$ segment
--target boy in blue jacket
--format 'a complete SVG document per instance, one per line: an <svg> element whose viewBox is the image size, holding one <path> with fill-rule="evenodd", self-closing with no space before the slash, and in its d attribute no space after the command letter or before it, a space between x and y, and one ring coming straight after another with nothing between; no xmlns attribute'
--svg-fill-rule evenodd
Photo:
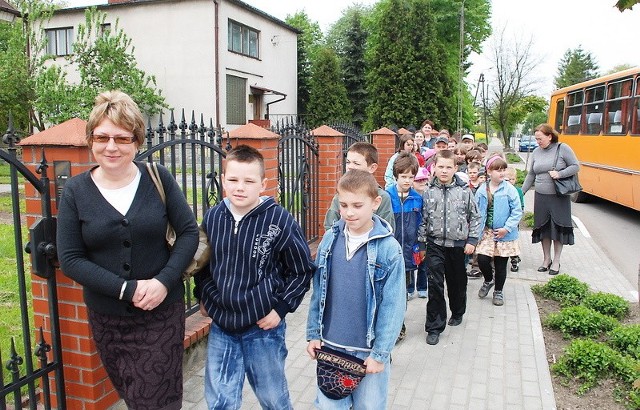
<svg viewBox="0 0 640 410"><path fill-rule="evenodd" d="M407 288L407 299L413 298L415 285L414 286L413 273L417 267L413 259L414 247L418 242L417 237L418 229L422 215L422 197L413 187L413 182L419 167L417 159L411 154L401 153L397 158L393 166L393 173L396 183L387 189L391 200L391 204L395 220L395 227L394 235L402 247L405 264L405 268ZM426 291L426 288L420 290Z"/></svg>
<svg viewBox="0 0 640 410"><path fill-rule="evenodd" d="M285 338L285 315L296 310L308 289L315 268L302 230L291 214L276 203L272 197L260 197L266 186L264 174L264 158L256 149L241 144L227 154L223 176L224 201L206 212L203 223L211 248L210 268L196 277L195 295L200 300L201 312L213 319L209 336L205 374L205 398L210 409L227 408L240 408L245 373L262 407L276 409L292 409L285 374L285 360L287 353Z"/></svg>
<svg viewBox="0 0 640 410"><path fill-rule="evenodd" d="M338 189L341 219L327 231L318 247L316 261L318 268L313 278L313 291L309 307L306 336L308 341L307 352L314 359L319 348L324 344L331 348L363 359L366 366L366 375L355 390L348 396L339 400L328 399L318 388L315 405L322 409L385 409L390 377L390 354L401 328L406 304L405 298L404 263L400 246L393 236L389 223L374 214L381 201L376 180L369 172L358 170L350 170L339 180Z"/></svg>

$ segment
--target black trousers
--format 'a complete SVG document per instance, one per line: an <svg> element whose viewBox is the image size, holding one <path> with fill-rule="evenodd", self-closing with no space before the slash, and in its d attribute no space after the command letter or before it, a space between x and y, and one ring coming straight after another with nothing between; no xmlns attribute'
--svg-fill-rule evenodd
<svg viewBox="0 0 640 410"><path fill-rule="evenodd" d="M443 247L427 241L427 251L426 256L429 275L429 284L428 291L429 297L426 310L426 316L425 331L431 333L440 333L445 330L447 319L447 308L444 293L444 285L446 280L448 299L452 317L461 318L466 311L467 276L465 266L464 247Z"/></svg>

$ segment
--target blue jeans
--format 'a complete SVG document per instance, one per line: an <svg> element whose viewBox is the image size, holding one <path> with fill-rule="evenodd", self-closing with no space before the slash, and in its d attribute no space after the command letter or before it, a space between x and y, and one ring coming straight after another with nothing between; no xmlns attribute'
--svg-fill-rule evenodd
<svg viewBox="0 0 640 410"><path fill-rule="evenodd" d="M384 369L381 373L369 374L366 375L352 394L340 400L328 399L317 387L317 396L314 404L318 408L324 410L345 410L354 409L361 410L386 409L388 390L390 375L390 363L386 363ZM348 351L337 347L331 346L332 349L346 352L364 360L369 356L369 352L353 351Z"/></svg>
<svg viewBox="0 0 640 410"><path fill-rule="evenodd" d="M421 291L428 291L428 271L426 259L418 265L416 277L417 280L414 281L414 271L407 271L409 279L407 282L407 292L413 294L414 290Z"/></svg>
<svg viewBox="0 0 640 410"><path fill-rule="evenodd" d="M207 360L205 372L205 396L209 409L223 409L236 410L241 408L242 392L245 373L254 392L262 408L275 410L286 409L292 409L285 374L285 361L287 354L285 339L286 324L283 319L276 328L265 331L255 326L242 333L236 334L228 333L212 322L208 341Z"/></svg>

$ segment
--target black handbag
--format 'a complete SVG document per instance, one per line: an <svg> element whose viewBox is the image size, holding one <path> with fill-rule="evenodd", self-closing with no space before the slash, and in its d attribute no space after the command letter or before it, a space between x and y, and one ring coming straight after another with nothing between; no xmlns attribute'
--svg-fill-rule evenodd
<svg viewBox="0 0 640 410"><path fill-rule="evenodd" d="M334 400L338 400L347 397L355 390L366 374L366 367L363 360L349 354L337 351L326 346L322 346L321 349L316 349L317 371L317 380L318 386L322 393L327 397Z"/></svg>
<svg viewBox="0 0 640 410"><path fill-rule="evenodd" d="M553 179L555 185L556 195L569 195L578 192L583 191L579 181L577 173L569 177ZM555 158L554 165L552 170L556 170L559 154L560 147L563 143L558 143Z"/></svg>

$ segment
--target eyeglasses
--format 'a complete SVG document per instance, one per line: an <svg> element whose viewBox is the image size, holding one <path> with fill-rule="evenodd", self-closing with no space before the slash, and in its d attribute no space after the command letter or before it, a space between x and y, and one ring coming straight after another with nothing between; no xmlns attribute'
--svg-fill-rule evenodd
<svg viewBox="0 0 640 410"><path fill-rule="evenodd" d="M135 140L135 136L129 136L117 135L113 136L105 135L100 135L92 134L91 138L93 142L102 143L108 143L110 139L113 139L116 144L132 144Z"/></svg>

